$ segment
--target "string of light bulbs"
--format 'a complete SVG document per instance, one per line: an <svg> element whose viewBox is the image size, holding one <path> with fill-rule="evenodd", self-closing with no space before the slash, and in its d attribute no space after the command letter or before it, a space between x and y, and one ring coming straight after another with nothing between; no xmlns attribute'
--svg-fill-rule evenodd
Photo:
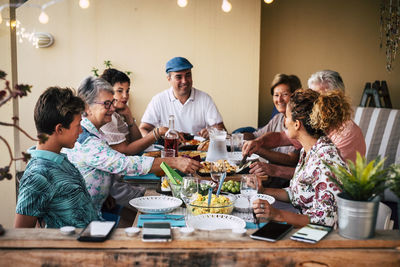
<svg viewBox="0 0 400 267"><path fill-rule="evenodd" d="M5 19L5 26L13 28L16 30L17 41L22 44L24 39L31 43L34 47L38 48L39 46L38 44L39 40L37 36L35 31L31 32L22 27L20 20L13 20ZM46 14L45 9L63 0L52 0L42 5L27 3L24 4L25 6L30 7L37 8L41 10L41 12L38 18L40 23L45 24L49 22L49 16ZM0 26L3 22L2 11L3 9L13 7L18 7L22 4L5 4L0 6ZM88 8L90 4L89 0L79 0L79 6L83 9Z"/></svg>
<svg viewBox="0 0 400 267"><path fill-rule="evenodd" d="M45 24L49 22L49 16L46 14L45 9L59 2L65 0L52 0L42 5L29 3L25 3L24 6L30 7L37 8L41 10L41 12L38 18L38 19L40 23ZM7 3L9 4L4 4L0 6L0 25L3 21L2 12L3 9L11 7L18 7L23 4L15 4ZM88 0L79 0L79 6L83 9L87 9L90 5L90 1ZM12 27L14 23L13 22L9 22L8 26ZM16 23L15 21L15 25L16 27Z"/></svg>
<svg viewBox="0 0 400 267"><path fill-rule="evenodd" d="M231 11L232 9L232 4L227 0L222 0L222 2L221 9L225 12L227 13ZM177 0L177 4L178 6L183 8L187 6L188 4L188 0ZM265 0L263 1L267 4L271 4L274 0Z"/></svg>

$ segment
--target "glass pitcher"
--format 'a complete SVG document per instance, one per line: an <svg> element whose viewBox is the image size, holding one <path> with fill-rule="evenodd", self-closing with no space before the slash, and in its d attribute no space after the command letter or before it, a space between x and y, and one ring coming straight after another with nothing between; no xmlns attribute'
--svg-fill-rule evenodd
<svg viewBox="0 0 400 267"><path fill-rule="evenodd" d="M223 130L219 130L215 128L210 128L209 133L210 142L207 154L206 161L210 162L219 160L224 159L228 159L228 155L227 151L226 142L227 132Z"/></svg>

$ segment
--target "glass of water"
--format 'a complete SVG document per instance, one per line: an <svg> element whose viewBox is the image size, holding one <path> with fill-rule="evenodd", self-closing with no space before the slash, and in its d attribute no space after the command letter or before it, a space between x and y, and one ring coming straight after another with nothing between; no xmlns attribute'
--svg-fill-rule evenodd
<svg viewBox="0 0 400 267"><path fill-rule="evenodd" d="M258 183L257 176L255 175L243 175L241 178L240 191L241 195L242 195L248 199L249 205L249 209L251 209L251 199L257 195L258 191Z"/></svg>

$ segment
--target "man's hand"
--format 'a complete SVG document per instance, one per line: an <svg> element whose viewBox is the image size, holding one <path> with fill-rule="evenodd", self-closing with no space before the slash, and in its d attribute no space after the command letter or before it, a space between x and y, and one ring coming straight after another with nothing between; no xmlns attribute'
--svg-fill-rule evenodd
<svg viewBox="0 0 400 267"><path fill-rule="evenodd" d="M206 139L210 138L209 137L209 134L207 128L204 128L198 132L197 135L198 135Z"/></svg>
<svg viewBox="0 0 400 267"><path fill-rule="evenodd" d="M242 154L245 155L251 156L252 154L257 152L261 147L262 146L261 141L260 141L257 139L249 141L245 141L242 150Z"/></svg>

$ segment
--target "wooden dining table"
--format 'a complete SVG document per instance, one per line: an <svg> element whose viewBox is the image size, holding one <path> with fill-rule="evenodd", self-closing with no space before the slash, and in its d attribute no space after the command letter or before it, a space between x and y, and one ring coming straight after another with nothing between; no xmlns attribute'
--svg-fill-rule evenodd
<svg viewBox="0 0 400 267"><path fill-rule="evenodd" d="M248 236L255 230L248 230L245 236L234 235L230 230L201 231L196 230L191 236L182 235L177 227L173 231L173 241L165 243L156 243L142 242L140 234L133 237L126 236L123 229L116 229L109 240L100 243L76 241L77 233L70 236L62 235L58 229L7 229L5 235L0 237L0 266L381 266L400 266L400 234L398 230L377 231L373 238L366 240L351 240L340 236L337 231L333 231L327 237L316 244L297 242L289 239L291 233L281 240L274 243L253 240Z"/></svg>

